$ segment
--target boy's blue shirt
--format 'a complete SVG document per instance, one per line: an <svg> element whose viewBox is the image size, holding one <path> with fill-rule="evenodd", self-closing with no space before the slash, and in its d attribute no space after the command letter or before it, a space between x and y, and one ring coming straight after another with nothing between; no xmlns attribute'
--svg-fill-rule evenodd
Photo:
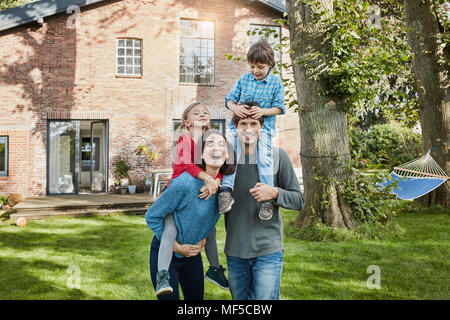
<svg viewBox="0 0 450 320"><path fill-rule="evenodd" d="M167 215L173 214L177 229L177 241L181 244L190 244L194 245L209 235L217 223L220 217L217 200L217 193L207 200L198 198L200 188L204 185L203 181L192 177L189 173L185 172L178 177L172 180L170 185L150 207L145 216L146 223L160 241L164 227L164 220ZM176 256L180 258L184 256L175 253Z"/></svg>
<svg viewBox="0 0 450 320"><path fill-rule="evenodd" d="M273 74L270 70L267 75L263 80L259 81L250 73L246 73L239 78L230 92L225 98L225 105L228 109L227 102L231 101L237 104L242 104L245 102L256 101L260 104L261 108L269 109L277 106L282 112L283 115L285 113L284 98L284 88L281 79ZM270 134L272 138L276 132L275 126L276 116L264 116L264 125L263 129ZM235 130L231 120L229 127L231 130Z"/></svg>

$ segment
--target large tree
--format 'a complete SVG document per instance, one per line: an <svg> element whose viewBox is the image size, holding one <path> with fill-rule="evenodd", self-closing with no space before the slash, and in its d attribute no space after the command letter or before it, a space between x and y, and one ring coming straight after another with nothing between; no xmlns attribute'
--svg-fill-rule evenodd
<svg viewBox="0 0 450 320"><path fill-rule="evenodd" d="M314 224L318 219L333 227L346 227L351 228L357 223L349 204L344 198L339 189L337 183L342 182L349 178L340 166L341 162L350 160L350 150L348 138L346 113L344 109L345 100L341 97L321 94L326 90L328 85L323 78L315 78L307 72L307 67L303 62L310 56L330 50L324 43L324 28L313 16L312 8L297 0L287 0L288 23L290 34L290 42L292 50L291 57L295 80L300 123L302 171L305 187L305 206L295 223L298 226L305 226ZM321 1L321 5L328 15L333 15L333 0ZM324 200L329 202L329 206L325 209L323 205ZM327 181L321 181L318 177L324 177ZM321 195L328 195L328 199L323 199Z"/></svg>
<svg viewBox="0 0 450 320"><path fill-rule="evenodd" d="M411 94L410 81L410 65L412 57L407 44L403 22L388 15L372 19L371 4L363 0L346 1L342 0L287 0L287 12L293 73L297 99L293 102L298 106L301 140L301 156L306 203L295 222L298 227L314 225L318 222L332 227L352 228L363 222L368 221L367 216L372 215L370 193L366 192L363 197L357 190L365 184L357 184L351 170L344 169L351 159L347 127L350 119L375 107L392 114L408 114L410 110L414 110L414 100L407 97Z"/></svg>
<svg viewBox="0 0 450 320"><path fill-rule="evenodd" d="M423 152L431 149L433 158L449 175L450 171L450 90L449 75L450 49L449 18L442 10L443 1L423 0L405 0L404 3L406 24L409 30L408 35L408 40L414 54L413 67L416 80L416 89L419 99L419 108L422 132ZM450 208L450 183L448 182L420 199L424 205L437 204Z"/></svg>

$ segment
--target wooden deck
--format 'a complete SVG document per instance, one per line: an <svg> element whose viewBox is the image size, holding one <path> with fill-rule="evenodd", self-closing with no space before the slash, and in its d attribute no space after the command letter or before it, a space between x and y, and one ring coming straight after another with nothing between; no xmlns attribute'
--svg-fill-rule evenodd
<svg viewBox="0 0 450 320"><path fill-rule="evenodd" d="M69 216L80 216L103 215L120 212L133 212L137 214L144 214L155 199L147 193L129 194L124 195L114 194L105 194L56 195L52 196L30 197L21 202L14 207L9 219L16 220L20 217L25 217L28 219L42 219L54 217Z"/></svg>

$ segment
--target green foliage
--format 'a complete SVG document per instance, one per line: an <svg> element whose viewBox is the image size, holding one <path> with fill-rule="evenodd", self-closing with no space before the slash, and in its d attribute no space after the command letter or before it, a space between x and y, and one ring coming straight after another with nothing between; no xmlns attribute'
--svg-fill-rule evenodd
<svg viewBox="0 0 450 320"><path fill-rule="evenodd" d="M1 196L0 194L0 206L3 205L9 204L8 203L8 196L6 194L2 194Z"/></svg>
<svg viewBox="0 0 450 320"><path fill-rule="evenodd" d="M15 7L32 2L36 1L38 0L1 0L0 3L0 11Z"/></svg>
<svg viewBox="0 0 450 320"><path fill-rule="evenodd" d="M341 187L341 192L350 205L353 213L358 222L373 224L389 222L396 211L390 196L389 192L395 187L397 182L381 190L379 184L387 179L391 180L389 174L383 171L379 171L372 174L366 174L348 164L344 169L352 174L350 179L346 180Z"/></svg>
<svg viewBox="0 0 450 320"><path fill-rule="evenodd" d="M351 230L347 229L333 228L324 224L318 219L315 225L299 228L290 231L290 235L304 240L319 241L325 240L340 241L354 239L380 239L401 234L402 230L391 220L399 210L398 205L398 201L391 199L390 191L397 186L398 181L385 188L380 187L379 184L387 179L392 180L386 171L379 171L372 174L364 173L354 167L354 161L350 161L340 166L343 171L343 176L349 177L342 182L334 178L324 177L320 170L314 169L313 175L313 179L320 182L326 191L330 184L334 184L344 198L349 204L353 214L359 225L355 228ZM326 193L322 193L321 204L321 210L329 210L330 206L330 194Z"/></svg>
<svg viewBox="0 0 450 320"><path fill-rule="evenodd" d="M128 173L131 168L126 159L119 158L117 162L116 173L116 174L119 179L126 178L128 177Z"/></svg>
<svg viewBox="0 0 450 320"><path fill-rule="evenodd" d="M355 121L376 108L383 108L385 114L394 119L415 123L418 119L418 106L414 90L411 64L413 56L407 42L406 29L403 21L384 15L383 9L380 15L373 12L373 7L366 1L358 0L354 1L334 0L334 14L330 15L321 6L320 1L303 0L304 4L310 7L314 13L315 23L323 25L323 45L319 51L315 51L305 56L303 60L297 62L305 65L307 71L311 77L317 80L321 79L326 85L323 95L336 96L346 100L345 108L347 112Z"/></svg>
<svg viewBox="0 0 450 320"><path fill-rule="evenodd" d="M391 169L396 166L421 156L422 149L421 138L420 134L414 132L410 129L403 127L396 123L387 123L387 124L373 125L368 131L364 131L358 128L353 127L349 129L349 134L352 157L356 162L358 167L386 169Z"/></svg>

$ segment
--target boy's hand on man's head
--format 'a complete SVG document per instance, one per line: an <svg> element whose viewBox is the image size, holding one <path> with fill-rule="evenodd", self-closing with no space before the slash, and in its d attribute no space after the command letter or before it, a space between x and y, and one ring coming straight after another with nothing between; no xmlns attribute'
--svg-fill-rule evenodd
<svg viewBox="0 0 450 320"><path fill-rule="evenodd" d="M265 109L259 108L261 107L253 106L252 107L249 112L249 113L252 118L256 120L266 115L265 113Z"/></svg>
<svg viewBox="0 0 450 320"><path fill-rule="evenodd" d="M241 118L245 118L250 114L248 110L246 109L247 105L239 105L234 104L231 108L232 112L234 113Z"/></svg>

